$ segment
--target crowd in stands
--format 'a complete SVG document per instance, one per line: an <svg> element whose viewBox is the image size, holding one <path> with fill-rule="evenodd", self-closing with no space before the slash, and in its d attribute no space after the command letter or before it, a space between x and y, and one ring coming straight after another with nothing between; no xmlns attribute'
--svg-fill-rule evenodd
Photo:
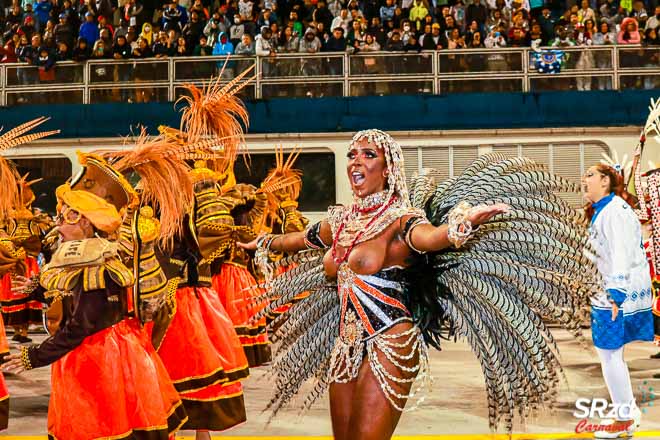
<svg viewBox="0 0 660 440"><path fill-rule="evenodd" d="M0 0L0 60L5 63L26 62L48 70L59 60L117 59L238 54L245 55L275 56L281 53L447 50L465 48L523 47L539 41L543 46L634 44L659 45L660 6L657 0L466 0L425 0L118 0L13 0Z"/></svg>

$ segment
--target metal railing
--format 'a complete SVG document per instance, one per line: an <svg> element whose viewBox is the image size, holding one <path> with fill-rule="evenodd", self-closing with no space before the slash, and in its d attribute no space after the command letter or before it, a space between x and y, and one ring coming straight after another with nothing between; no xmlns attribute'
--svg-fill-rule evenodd
<svg viewBox="0 0 660 440"><path fill-rule="evenodd" d="M555 90L615 90L660 88L660 47L624 46L564 47L565 61L560 74L541 74L534 69L532 52L526 48L488 49L466 49L449 51L399 52L362 52L358 54L333 53L307 54L279 54L274 57L231 57L222 74L224 80L229 81L246 68L254 65L256 78L242 93L248 99L287 97L353 96L400 94L440 94L462 92L529 92ZM184 93L183 84L200 83L221 72L226 57L175 57L162 59L134 60L91 60L84 63L59 62L48 75L27 64L0 64L0 105L123 102L161 102L174 101Z"/></svg>

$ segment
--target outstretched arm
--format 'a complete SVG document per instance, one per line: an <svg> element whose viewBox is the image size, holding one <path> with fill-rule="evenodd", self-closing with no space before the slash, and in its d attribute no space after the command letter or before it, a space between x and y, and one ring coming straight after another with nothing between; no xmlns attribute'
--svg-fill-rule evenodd
<svg viewBox="0 0 660 440"><path fill-rule="evenodd" d="M238 246L247 250L255 250L262 240L270 240L270 244L267 246L270 250L290 253L312 248L319 248L330 247L332 243L332 234L330 225L325 219L317 224L311 225L304 231L290 233L279 235L272 235L268 237L261 236L247 243L237 243Z"/></svg>
<svg viewBox="0 0 660 440"><path fill-rule="evenodd" d="M451 225L445 224L436 227L429 223L422 223L411 228L406 234L406 241L412 249L418 252L432 252L441 250L451 246L460 247L460 243L456 239L455 235L450 232ZM506 212L510 206L503 204L493 204L495 205L480 206L470 209L467 214L466 219L473 229L486 222L496 215Z"/></svg>

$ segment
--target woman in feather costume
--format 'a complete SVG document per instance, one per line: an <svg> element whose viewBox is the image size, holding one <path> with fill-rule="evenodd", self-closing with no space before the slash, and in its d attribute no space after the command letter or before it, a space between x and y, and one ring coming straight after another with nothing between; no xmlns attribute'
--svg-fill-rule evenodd
<svg viewBox="0 0 660 440"><path fill-rule="evenodd" d="M329 386L333 431L336 439L390 439L408 399L419 395L428 380L427 344L438 348L440 338L452 335L467 338L482 365L488 394L490 426L494 428L503 420L511 432L516 408L521 417L556 396L561 370L553 337L541 318L551 318L579 334L579 323L569 311L589 303L595 268L581 253L588 239L583 220L568 204L554 195L554 191L578 190L575 186L547 172L530 160L492 155L479 158L459 177L434 187L427 179L416 179L410 196L405 182L402 149L388 134L375 129L356 133L348 150L348 174L355 199L350 206L330 207L327 219L308 227L306 231L276 236L266 235L242 246L256 250L260 259L270 251L307 251L293 258L284 258L278 264L297 262L298 266L268 283L268 293L273 300L263 314L289 302L301 292L310 291L310 295L290 308L288 321L275 333L280 342L274 357L275 392L269 406L275 413L297 395L305 381L315 382L304 402L305 409Z"/></svg>

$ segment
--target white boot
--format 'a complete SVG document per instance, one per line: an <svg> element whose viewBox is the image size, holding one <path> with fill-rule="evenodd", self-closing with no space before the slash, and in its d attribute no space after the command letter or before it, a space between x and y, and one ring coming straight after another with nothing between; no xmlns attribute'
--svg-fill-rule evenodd
<svg viewBox="0 0 660 440"><path fill-rule="evenodd" d="M601 426L611 426L613 429L606 429L595 432L594 437L597 439L620 439L631 438L635 431L639 429L641 422L641 410L635 405L630 412L631 419L623 421L619 421L610 419L601 422Z"/></svg>

